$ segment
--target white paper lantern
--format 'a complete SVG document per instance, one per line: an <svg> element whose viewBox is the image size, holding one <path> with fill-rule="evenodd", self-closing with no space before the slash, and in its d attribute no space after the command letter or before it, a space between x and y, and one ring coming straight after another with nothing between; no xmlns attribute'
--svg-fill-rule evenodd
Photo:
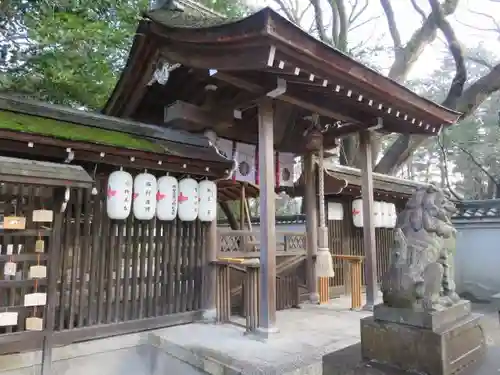
<svg viewBox="0 0 500 375"><path fill-rule="evenodd" d="M133 178L131 174L122 170L119 170L111 173L108 178L106 208L107 214L110 219L117 220L124 220L130 215L132 204Z"/></svg>
<svg viewBox="0 0 500 375"><path fill-rule="evenodd" d="M343 220L344 213L343 211L343 207L342 203L334 202L328 202L327 204L327 208L328 220Z"/></svg>
<svg viewBox="0 0 500 375"><path fill-rule="evenodd" d="M389 218L388 223L388 227L391 228L395 228L397 221L397 216L396 207L394 203L389 203L388 206Z"/></svg>
<svg viewBox="0 0 500 375"><path fill-rule="evenodd" d="M382 217L381 213L382 207L382 202L376 201L375 200L373 207L373 217L374 227L376 228L380 228L382 225Z"/></svg>
<svg viewBox="0 0 500 375"><path fill-rule="evenodd" d="M294 187L294 175L295 155L290 153L278 153L279 171L279 186Z"/></svg>
<svg viewBox="0 0 500 375"><path fill-rule="evenodd" d="M389 208L386 202L380 202L380 228L387 228L387 227L389 224Z"/></svg>
<svg viewBox="0 0 500 375"><path fill-rule="evenodd" d="M238 167L235 173L235 180L253 183L255 182L256 164L256 146L251 144L237 143L236 146L236 153L235 157L238 163Z"/></svg>
<svg viewBox="0 0 500 375"><path fill-rule="evenodd" d="M363 225L363 216L362 203L362 199L354 199L352 203L352 210L353 222L354 226L359 228L364 226Z"/></svg>
<svg viewBox="0 0 500 375"><path fill-rule="evenodd" d="M385 223L384 227L387 228L391 228L392 226L392 217L391 206L392 204L386 202L384 206L385 208Z"/></svg>
<svg viewBox="0 0 500 375"><path fill-rule="evenodd" d="M155 216L156 208L157 182L155 177L151 174L144 172L136 176L134 180L134 191L133 195L134 199L133 210L134 217L139 220L150 220Z"/></svg>
<svg viewBox="0 0 500 375"><path fill-rule="evenodd" d="M167 221L171 221L175 219L177 215L178 200L177 202L179 191L178 186L178 182L176 178L171 176L162 176L158 181L158 191L156 197L157 204L156 209L156 215L159 220Z"/></svg>
<svg viewBox="0 0 500 375"><path fill-rule="evenodd" d="M178 210L178 216L180 220L185 221L194 221L198 217L199 205L199 185L197 181L191 178L183 178L179 183Z"/></svg>
<svg viewBox="0 0 500 375"><path fill-rule="evenodd" d="M216 220L217 206L217 187L215 182L207 180L199 182L199 210L198 217L200 221L206 222L210 222Z"/></svg>

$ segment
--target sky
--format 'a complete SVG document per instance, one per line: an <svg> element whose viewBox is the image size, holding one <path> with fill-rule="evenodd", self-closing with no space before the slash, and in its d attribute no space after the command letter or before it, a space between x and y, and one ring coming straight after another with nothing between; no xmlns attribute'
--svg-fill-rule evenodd
<svg viewBox="0 0 500 375"><path fill-rule="evenodd" d="M490 51L500 51L500 32L489 32L475 29L466 25L478 26L484 28L498 29L491 19L474 13L479 12L492 15L498 15L496 19L500 27L500 1L490 0L460 0L458 8L454 15L447 18L453 26L458 38L466 48L475 46L482 42ZM369 44L381 43L392 46L392 42L379 0L368 0L368 7L362 17L363 21L373 18L375 19L358 28L349 34L350 40L350 45L356 45L367 40ZM421 25L422 20L419 14L415 12L411 4L411 0L392 0L392 4L402 41L407 41L415 30ZM409 79L431 74L438 66L442 55L447 52L443 37L441 34L436 41L426 49L410 73ZM388 69L392 62L390 55L377 58L377 62L384 68ZM275 7L275 0L249 0L250 3L259 6L269 5ZM428 12L430 8L427 0L416 0L420 7ZM286 3L298 1L299 6L303 7L308 5L310 0L282 0ZM304 18L304 23L308 25L314 19L311 11ZM327 7L326 0L323 0L323 6Z"/></svg>

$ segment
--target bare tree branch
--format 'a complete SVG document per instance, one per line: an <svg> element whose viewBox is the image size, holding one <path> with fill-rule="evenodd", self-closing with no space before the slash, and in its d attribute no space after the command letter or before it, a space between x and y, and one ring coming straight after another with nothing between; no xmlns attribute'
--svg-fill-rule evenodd
<svg viewBox="0 0 500 375"><path fill-rule="evenodd" d="M467 155L471 162L477 166L496 186L498 183L496 177L491 174L475 157L470 151L465 148L458 145L459 144L454 144L454 146Z"/></svg>
<svg viewBox="0 0 500 375"><path fill-rule="evenodd" d="M457 100L460 96L462 94L465 83L467 79L467 73L462 47L453 29L450 24L446 19L442 8L438 0L429 0L431 7L433 16L439 28L445 36L449 49L455 61L456 72L446 98L442 104L447 107L453 108Z"/></svg>
<svg viewBox="0 0 500 375"><path fill-rule="evenodd" d="M351 7L351 11L349 15L348 20L349 25L351 25L356 22L359 17L365 12L368 7L368 0L351 0L350 3Z"/></svg>
<svg viewBox="0 0 500 375"><path fill-rule="evenodd" d="M311 3L313 7L314 11L314 16L317 28L318 33L320 38L323 42L329 43L330 41L326 33L326 30L324 26L323 17L323 13L320 5L319 0L309 0Z"/></svg>
<svg viewBox="0 0 500 375"><path fill-rule="evenodd" d="M465 59L488 68L490 70L494 68L494 65L486 60L487 59L482 58L479 56L473 56L467 55L466 54Z"/></svg>
<svg viewBox="0 0 500 375"><path fill-rule="evenodd" d="M401 38L396 22L394 12L390 0L380 0L380 2L385 14L389 29L394 45L395 55L397 55L402 48Z"/></svg>
<svg viewBox="0 0 500 375"><path fill-rule="evenodd" d="M455 198L456 199L460 201L463 199L459 196L453 188L449 180L448 161L448 156L446 150L442 141L441 140L439 135L438 134L437 141L438 145L440 149L443 159L444 175L446 183L448 189ZM444 141L444 133L442 137Z"/></svg>
<svg viewBox="0 0 500 375"><path fill-rule="evenodd" d="M291 6L291 4L285 4L284 0L274 0L279 7L279 11L280 9L286 16L289 20L297 24L299 23L299 21L296 12L294 11L294 7Z"/></svg>
<svg viewBox="0 0 500 375"><path fill-rule="evenodd" d="M421 9L419 5L418 5L416 0L411 0L412 5L416 12L420 14L422 18L423 22L427 18L426 13Z"/></svg>
<svg viewBox="0 0 500 375"><path fill-rule="evenodd" d="M335 9L338 15L339 23L339 28L336 47L343 51L347 51L348 23L347 14L344 0L330 0L330 4L336 4ZM332 5L332 13L334 13L334 8Z"/></svg>

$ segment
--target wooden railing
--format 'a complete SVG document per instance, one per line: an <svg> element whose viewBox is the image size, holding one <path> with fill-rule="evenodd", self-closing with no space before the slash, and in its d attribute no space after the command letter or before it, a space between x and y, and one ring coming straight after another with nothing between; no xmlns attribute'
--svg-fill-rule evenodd
<svg viewBox="0 0 500 375"><path fill-rule="evenodd" d="M260 265L258 261L246 260L243 263L235 260L219 260L211 263L215 264L217 277L216 284L216 323L231 323L231 305L230 282L230 270L231 266L237 265L245 268L246 274L244 281L244 310L246 318L246 332L254 332L258 326L259 298L259 291Z"/></svg>
<svg viewBox="0 0 500 375"><path fill-rule="evenodd" d="M246 260L242 262L234 260L221 260L213 262L217 270L216 308L217 310L216 318L218 323L231 323L231 296L229 291L230 281L230 267L235 266L244 267L246 272L243 282L242 294L243 300L243 315L245 318L246 333L251 333L255 331L259 325L259 307L260 285L260 265L258 261ZM289 308L298 308L300 301L298 281L296 276L286 276L284 277L278 277L276 281L276 306L277 310L281 310Z"/></svg>
<svg viewBox="0 0 500 375"><path fill-rule="evenodd" d="M299 288L298 281L298 277L294 275L278 277L276 281L276 310L282 310L292 308L298 308L300 301Z"/></svg>
<svg viewBox="0 0 500 375"><path fill-rule="evenodd" d="M332 255L336 258L347 261L349 264L349 272L350 276L349 285L351 293L351 309L354 310L360 309L362 304L362 263L364 259L364 256L346 255Z"/></svg>
<svg viewBox="0 0 500 375"><path fill-rule="evenodd" d="M216 286L216 323L226 323L230 322L231 312L230 284L230 262L219 261L215 263L216 267L216 280L217 278Z"/></svg>
<svg viewBox="0 0 500 375"><path fill-rule="evenodd" d="M260 256L259 232L244 230L218 230L220 244L218 257L244 258L256 258ZM282 256L302 255L306 253L306 232L282 232L278 231L276 234L277 240L276 256Z"/></svg>
<svg viewBox="0 0 500 375"><path fill-rule="evenodd" d="M254 332L258 328L259 322L259 310L260 276L260 265L256 265L251 267L247 267L247 273L243 287L243 307L246 320L246 329L247 333Z"/></svg>

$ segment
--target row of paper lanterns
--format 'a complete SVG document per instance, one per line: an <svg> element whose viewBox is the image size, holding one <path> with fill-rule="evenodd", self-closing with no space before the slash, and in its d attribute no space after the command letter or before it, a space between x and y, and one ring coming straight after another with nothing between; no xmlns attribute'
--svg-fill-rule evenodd
<svg viewBox="0 0 500 375"><path fill-rule="evenodd" d="M397 218L397 214L395 204L391 203L383 202L379 201L375 201L373 208L373 216L374 226L377 228L393 228L396 226ZM353 224L357 227L363 227L363 208L362 199L355 199L352 203Z"/></svg>
<svg viewBox="0 0 500 375"><path fill-rule="evenodd" d="M209 222L216 219L217 199L217 187L214 181L204 180L199 182L189 177L178 180L174 177L168 175L157 178L146 171L133 178L131 174L122 170L111 172L108 178L107 190L106 209L109 218L115 220L126 220L132 212L136 220L152 220L155 216L161 221L172 221L177 217L183 221L193 221L197 219L201 221Z"/></svg>
<svg viewBox="0 0 500 375"><path fill-rule="evenodd" d="M374 226L378 228L394 228L396 224L397 218L396 208L394 204L380 201L375 201L373 211L374 219ZM363 227L363 208L362 199L355 199L352 203L352 213L353 223L355 227ZM328 220L343 220L344 216L343 207L342 203L332 202L328 202Z"/></svg>

